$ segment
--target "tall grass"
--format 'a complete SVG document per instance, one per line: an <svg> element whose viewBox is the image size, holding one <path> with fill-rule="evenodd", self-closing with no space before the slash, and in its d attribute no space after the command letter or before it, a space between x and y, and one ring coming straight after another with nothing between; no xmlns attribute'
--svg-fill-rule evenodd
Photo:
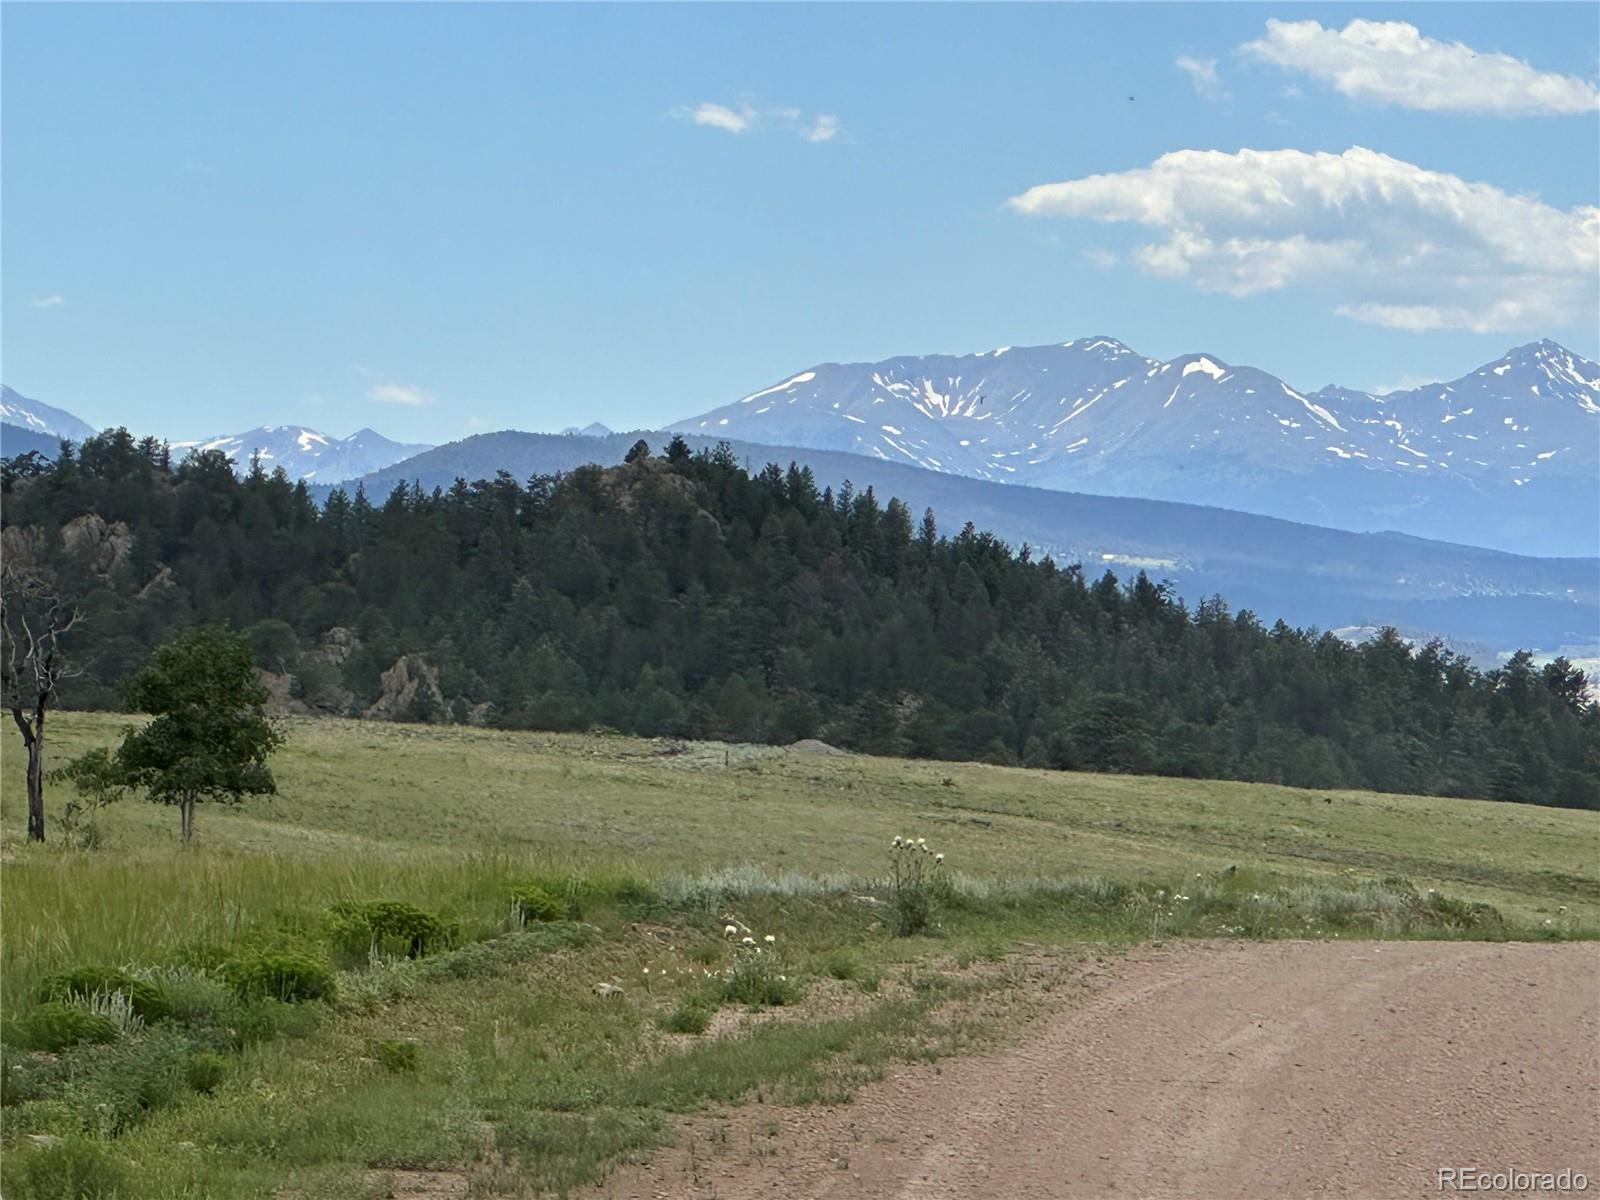
<svg viewBox="0 0 1600 1200"><path fill-rule="evenodd" d="M4 938L0 950L0 999L9 1004L29 995L46 974L87 964L162 964L200 946L225 946L266 921L311 917L342 900L392 899L410 902L472 928L493 928L506 919L512 882L531 874L559 877L601 870L627 876L639 866L622 857L540 853L417 853L338 859L251 854L205 849L147 853L133 857L96 853L45 853L4 867Z"/></svg>

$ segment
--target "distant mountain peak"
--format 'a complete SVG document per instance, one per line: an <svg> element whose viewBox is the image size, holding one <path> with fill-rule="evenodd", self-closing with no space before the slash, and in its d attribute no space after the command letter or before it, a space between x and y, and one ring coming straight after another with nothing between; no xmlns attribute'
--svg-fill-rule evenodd
<svg viewBox="0 0 1600 1200"><path fill-rule="evenodd" d="M0 385L0 422L34 435L66 438L75 442L80 442L98 432L95 427L69 412L22 395L8 385Z"/></svg>
<svg viewBox="0 0 1600 1200"><path fill-rule="evenodd" d="M307 426L292 424L262 426L242 433L170 443L173 450L221 451L229 456L238 471L244 472L257 456L268 473L281 467L291 479L328 483L351 479L375 471L432 448L426 444L400 444L366 427L345 438L337 438Z"/></svg>
<svg viewBox="0 0 1600 1200"><path fill-rule="evenodd" d="M561 430L562 435L569 436L600 437L610 436L614 431L599 422L593 422L583 427L571 426Z"/></svg>
<svg viewBox="0 0 1600 1200"><path fill-rule="evenodd" d="M844 451L992 481L1241 508L1294 519L1382 528L1408 512L1439 512L1432 536L1463 537L1450 512L1475 511L1484 497L1519 495L1530 486L1600 514L1600 367L1545 338L1460 378L1378 396L1332 384L1309 396L1269 373L1204 351L1162 361L1141 356L1115 337L1096 335L1061 343L963 355L939 354L890 358L874 363L820 363L672 427L676 431L762 443ZM1549 519L1529 516L1518 527L1531 544L1544 537L1532 527ZM1531 502L1506 501L1508 513Z"/></svg>

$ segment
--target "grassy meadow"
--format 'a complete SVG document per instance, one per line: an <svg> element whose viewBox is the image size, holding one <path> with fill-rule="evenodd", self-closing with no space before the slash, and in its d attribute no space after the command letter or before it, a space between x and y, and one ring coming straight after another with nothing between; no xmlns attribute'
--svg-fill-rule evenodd
<svg viewBox="0 0 1600 1200"><path fill-rule="evenodd" d="M1081 957L1164 936L1589 938L1600 934L1600 814L1497 803L810 754L766 748L323 720L293 722L274 766L281 795L232 808L201 806L196 849L179 849L177 811L127 799L97 817L95 849L67 849L54 822L68 793L49 793L52 844L26 847L21 753L11 738L0 762L0 993L5 1015L3 1162L5 1196L336 1197L389 1195L393 1169L458 1171L476 1196L560 1193L669 1138L672 1113L739 1100L792 1103L840 1097L891 1060L945 1054L1002 1034ZM74 998L118 1025L112 1040L38 1052L40 991L57 973L91 965L119 968L159 989L170 1012L142 1024L111 996ZM922 837L943 854L932 928L897 938L887 855L894 835ZM355 945L330 908L367 901L401 901L434 916L448 933L417 956L382 936ZM304 1004L245 994L239 963L287 959L325 965L332 993ZM52 760L113 741L129 717L64 713L52 725Z"/></svg>

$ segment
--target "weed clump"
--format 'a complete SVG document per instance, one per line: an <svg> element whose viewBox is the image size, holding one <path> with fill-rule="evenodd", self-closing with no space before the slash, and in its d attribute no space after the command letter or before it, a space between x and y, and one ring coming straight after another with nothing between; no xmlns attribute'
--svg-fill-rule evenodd
<svg viewBox="0 0 1600 1200"><path fill-rule="evenodd" d="M334 991L334 977L328 966L307 956L286 953L261 955L253 958L232 961L224 965L223 973L241 1000L275 1000L292 1004L331 998Z"/></svg>
<svg viewBox="0 0 1600 1200"><path fill-rule="evenodd" d="M120 969L103 966L84 966L71 970L51 975L42 981L36 997L41 1001L58 1001L89 1000L98 996L125 995L133 1012L144 1022L153 1023L171 1016L170 1006L161 988L147 980L137 978Z"/></svg>
<svg viewBox="0 0 1600 1200"><path fill-rule="evenodd" d="M35 1148L14 1151L4 1156L3 1188L5 1195L16 1200L117 1200L132 1196L124 1170L107 1151L90 1139L72 1137Z"/></svg>
<svg viewBox="0 0 1600 1200"><path fill-rule="evenodd" d="M210 1094L221 1084L228 1074L230 1067L228 1058L214 1051L200 1050L191 1055L187 1067L186 1077L188 1086L194 1091L201 1094Z"/></svg>
<svg viewBox="0 0 1600 1200"><path fill-rule="evenodd" d="M938 911L950 892L947 879L942 870L944 855L932 851L924 838L913 839L896 835L890 849L892 903L895 934L904 938L928 931L936 922Z"/></svg>
<svg viewBox="0 0 1600 1200"><path fill-rule="evenodd" d="M398 1039L370 1039L366 1046L368 1056L372 1058L387 1071L394 1074L415 1074L419 1067L419 1048L416 1042Z"/></svg>
<svg viewBox="0 0 1600 1200"><path fill-rule="evenodd" d="M734 957L722 980L722 995L726 1001L745 1004L754 1007L779 1007L796 1003L803 994L799 984L791 978L777 949L775 935L768 934L759 942L751 935L739 936L739 927L728 923L723 932L733 945Z"/></svg>

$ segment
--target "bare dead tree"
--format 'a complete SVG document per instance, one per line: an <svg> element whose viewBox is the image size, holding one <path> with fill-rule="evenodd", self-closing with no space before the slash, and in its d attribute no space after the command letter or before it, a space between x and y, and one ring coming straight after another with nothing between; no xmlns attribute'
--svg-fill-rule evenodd
<svg viewBox="0 0 1600 1200"><path fill-rule="evenodd" d="M6 562L0 569L0 627L3 631L4 651L0 659L0 691L20 732L27 753L28 841L42 842L45 838L43 791L43 754L47 714L61 681L81 674L83 669L69 665L60 641L83 618L79 607L65 602L46 577Z"/></svg>

